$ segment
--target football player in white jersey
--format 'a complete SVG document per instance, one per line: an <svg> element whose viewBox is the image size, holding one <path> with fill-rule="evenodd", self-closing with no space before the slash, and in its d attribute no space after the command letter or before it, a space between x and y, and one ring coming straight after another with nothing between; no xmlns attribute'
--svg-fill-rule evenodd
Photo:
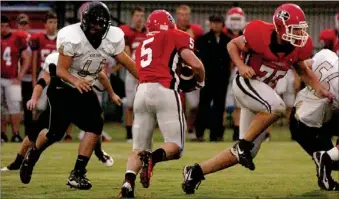
<svg viewBox="0 0 339 199"><path fill-rule="evenodd" d="M1 172L15 170L19 170L22 163L25 155L29 147L33 145L37 138L38 134L46 128L48 128L49 118L49 109L47 99L47 91L48 85L50 81L49 70L49 65L52 64L58 65L57 64L59 53L55 52L47 56L39 76L39 83L35 86L31 97L28 101L26 105L28 110L35 112L41 112L46 111L45 116L45 118L41 117L39 122L38 120L32 124L37 124L41 125L30 131L21 144L17 155L15 160L9 165L1 168ZM94 150L95 154L102 163L106 166L112 166L114 162L111 156L108 155L101 147L101 139L99 139L97 144ZM107 88L109 94L112 101L118 104L121 103L120 98L115 94L113 89ZM100 84L99 80L96 81Z"/></svg>
<svg viewBox="0 0 339 199"><path fill-rule="evenodd" d="M320 82L333 93L335 93L336 97L333 103L329 103L327 99L321 98L311 87L306 87L298 93L291 115L290 122L290 132L295 135L295 139L302 147L313 159L316 164L317 170L318 184L322 189L329 190L339 190L339 185L331 178L331 172L334 167L338 168L339 154L339 146L334 146L331 139L333 134L338 136L339 128L338 122L339 120L339 67L338 56L333 52L327 49L324 49L317 53L312 59L305 61L318 77Z"/></svg>
<svg viewBox="0 0 339 199"><path fill-rule="evenodd" d="M67 185L74 188L86 190L92 187L91 182L86 177L86 167L97 141L100 137L103 127L103 112L97 97L92 88L94 81L99 77L108 57L114 57L121 63L138 79L135 63L123 50L125 46L124 35L120 28L110 26L110 14L106 5L101 2L91 2L86 5L83 11L81 22L71 25L65 27L58 32L57 46L59 53L57 69L57 77L51 79L51 82L47 92L48 99L51 109L49 129L47 133L40 133L35 146L29 149L20 170L20 177L22 182L26 184L30 182L33 169L41 154L48 146L61 139L66 129L70 123L73 123L86 132L80 144L78 156L74 168L71 173L68 180Z"/></svg>

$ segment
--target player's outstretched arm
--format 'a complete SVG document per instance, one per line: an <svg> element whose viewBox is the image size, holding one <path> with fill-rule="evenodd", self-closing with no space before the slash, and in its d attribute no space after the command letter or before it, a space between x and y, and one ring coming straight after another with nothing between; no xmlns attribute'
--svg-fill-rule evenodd
<svg viewBox="0 0 339 199"><path fill-rule="evenodd" d="M138 75L137 71L136 64L126 53L126 52L122 51L124 52L122 52L115 56L115 59L123 65L136 79L138 79Z"/></svg>
<svg viewBox="0 0 339 199"><path fill-rule="evenodd" d="M26 105L28 110L32 110L36 108L38 101L38 100L42 94L43 90L50 82L50 77L48 73L44 71L42 76L37 82L37 83L34 88L33 91L31 98L27 103Z"/></svg>
<svg viewBox="0 0 339 199"><path fill-rule="evenodd" d="M117 63L116 65L112 67L112 72L115 72L121 69L123 66L121 63ZM125 46L125 49L124 50L128 56L131 56L131 51L129 46Z"/></svg>
<svg viewBox="0 0 339 199"><path fill-rule="evenodd" d="M244 36L240 36L238 37L233 39L227 44L227 48L228 52L236 67L238 68L240 75L244 77L245 78L252 78L255 74L254 70L251 67L247 66L241 58L240 53L243 52L248 52L248 48L246 46L246 42Z"/></svg>
<svg viewBox="0 0 339 199"><path fill-rule="evenodd" d="M193 71L196 75L198 82L204 82L205 78L205 71L203 63L202 63L194 53L193 51L187 48L181 50L180 55L185 61L191 67Z"/></svg>
<svg viewBox="0 0 339 199"><path fill-rule="evenodd" d="M299 74L301 78L305 83L306 84L312 87L318 93L322 96L328 98L328 99L331 103L335 97L335 95L328 91L319 81L317 77L313 71L307 66L305 61L299 61L296 66L297 66L296 69Z"/></svg>
<svg viewBox="0 0 339 199"><path fill-rule="evenodd" d="M100 82L104 87L107 91L110 98L113 102L120 106L122 104L122 100L120 98L114 91L105 72L101 71L98 75L98 79Z"/></svg>

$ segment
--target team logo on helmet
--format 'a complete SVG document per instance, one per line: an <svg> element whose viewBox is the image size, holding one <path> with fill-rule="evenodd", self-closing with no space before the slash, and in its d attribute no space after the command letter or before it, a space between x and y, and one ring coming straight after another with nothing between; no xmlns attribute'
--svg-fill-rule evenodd
<svg viewBox="0 0 339 199"><path fill-rule="evenodd" d="M286 11L284 10L280 10L277 14L277 18L280 18L278 19L286 21L290 18L290 14Z"/></svg>

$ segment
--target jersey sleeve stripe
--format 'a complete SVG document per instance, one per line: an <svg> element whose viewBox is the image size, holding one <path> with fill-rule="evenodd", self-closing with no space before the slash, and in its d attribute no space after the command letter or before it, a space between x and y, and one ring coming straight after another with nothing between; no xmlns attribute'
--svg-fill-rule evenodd
<svg viewBox="0 0 339 199"><path fill-rule="evenodd" d="M177 66L179 57L177 52L175 48L171 54L169 61L168 67L170 68L170 73L172 77L171 83L170 84L170 88L176 90L177 92L179 83L179 78L175 71Z"/></svg>

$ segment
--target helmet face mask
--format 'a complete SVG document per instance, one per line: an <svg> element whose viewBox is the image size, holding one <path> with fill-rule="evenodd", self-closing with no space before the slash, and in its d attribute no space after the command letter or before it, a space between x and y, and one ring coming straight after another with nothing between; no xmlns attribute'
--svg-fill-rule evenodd
<svg viewBox="0 0 339 199"><path fill-rule="evenodd" d="M101 42L106 36L110 26L110 15L108 9L106 5L100 2L92 2L87 4L83 11L81 19L81 27L85 34L87 38L94 48L96 48L100 46Z"/></svg>
<svg viewBox="0 0 339 199"><path fill-rule="evenodd" d="M227 12L226 17L225 24L227 28L233 31L239 31L244 29L246 23L245 19L245 15L243 10L239 7L236 7L232 8Z"/></svg>
<svg viewBox="0 0 339 199"><path fill-rule="evenodd" d="M277 32L281 39L288 42L294 46L299 47L303 47L307 42L309 36L308 35L306 30L308 26L307 22L305 20L305 16L303 12L300 7L294 4L282 4L276 11L273 17L273 21L275 28L276 32Z"/></svg>

